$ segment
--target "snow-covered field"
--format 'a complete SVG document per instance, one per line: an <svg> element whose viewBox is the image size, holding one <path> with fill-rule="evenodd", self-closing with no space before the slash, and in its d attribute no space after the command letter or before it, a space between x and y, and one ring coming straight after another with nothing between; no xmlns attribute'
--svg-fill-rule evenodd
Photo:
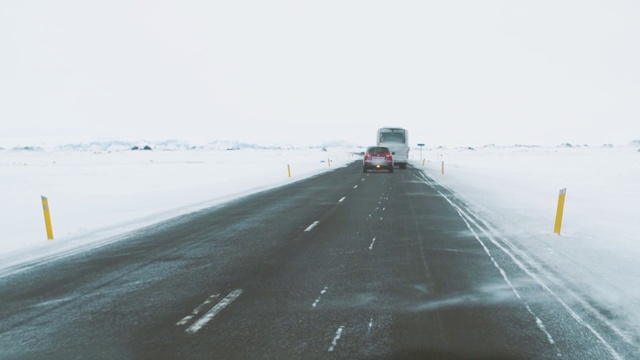
<svg viewBox="0 0 640 360"><path fill-rule="evenodd" d="M236 148L194 148L164 144L164 150L130 151L125 144L94 144L50 149L0 149L0 275L16 264L83 250L117 240L126 232L186 213L225 202L256 191L282 185L342 166L361 157L353 154L363 149L342 147L312 148L267 148L240 146ZM496 234L572 283L572 287L590 295L590 300L608 309L622 328L636 338L640 332L640 248L640 141L628 145L595 147L579 146L487 146L479 148L423 149L424 167L417 149L412 152L412 163L466 202L472 210L496 228ZM553 234L558 194L561 188L568 188L561 236ZM40 195L49 198L55 240L47 241ZM442 160L445 164L445 175L441 173ZM288 164L293 176L288 176Z"/></svg>
<svg viewBox="0 0 640 360"><path fill-rule="evenodd" d="M585 294L592 305L606 308L630 337L640 341L640 246L640 142L636 141L628 145L612 147L563 146L553 147L522 146L506 147L488 146L472 149L434 149L424 153L426 173L440 184L450 189L470 206L475 213L495 227L498 236L526 253L530 259L544 265L570 283L571 288ZM567 189L560 237L553 233L559 192L563 188ZM414 162L414 166L423 166L419 160ZM444 176L441 170L444 160Z"/></svg>
<svg viewBox="0 0 640 360"><path fill-rule="evenodd" d="M350 163L358 158L346 148L315 148L299 149L265 148L229 145L199 148L161 144L163 150L143 151L131 151L128 144L112 143L100 143L48 148L13 148L0 150L0 275L15 265L38 259L45 259L83 250L118 240L119 235L160 221L225 202L258 191L287 184ZM54 237L53 242L47 239L41 195L48 198Z"/></svg>

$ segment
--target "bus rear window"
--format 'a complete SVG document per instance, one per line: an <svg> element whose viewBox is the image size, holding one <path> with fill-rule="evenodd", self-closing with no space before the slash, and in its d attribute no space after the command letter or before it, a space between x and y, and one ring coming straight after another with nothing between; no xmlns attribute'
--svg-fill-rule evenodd
<svg viewBox="0 0 640 360"><path fill-rule="evenodd" d="M379 142L382 143L405 143L405 137L403 133L381 133L380 136Z"/></svg>

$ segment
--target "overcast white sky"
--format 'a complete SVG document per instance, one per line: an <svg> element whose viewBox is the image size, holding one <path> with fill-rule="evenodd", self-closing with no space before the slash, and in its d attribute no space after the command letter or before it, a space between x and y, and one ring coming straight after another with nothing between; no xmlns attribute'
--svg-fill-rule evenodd
<svg viewBox="0 0 640 360"><path fill-rule="evenodd" d="M260 143L316 144L331 140L345 140L362 145L373 144L377 127L400 126L410 130L411 142L432 145L536 144L583 143L592 145L625 144L640 136L640 1L331 1L166 1L0 0L0 139L34 137L145 139L177 139L197 141L236 140Z"/></svg>

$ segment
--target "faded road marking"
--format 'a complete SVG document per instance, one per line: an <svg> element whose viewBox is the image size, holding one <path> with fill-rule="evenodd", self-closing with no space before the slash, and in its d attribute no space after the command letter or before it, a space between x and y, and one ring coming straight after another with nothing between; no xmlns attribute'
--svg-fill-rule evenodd
<svg viewBox="0 0 640 360"><path fill-rule="evenodd" d="M177 323L175 324L178 326L184 325L190 321L196 315L201 311L203 307L212 302L215 298L219 297L219 294L214 294L216 295L212 295L206 299L203 303L193 310L192 314L186 316Z"/></svg>
<svg viewBox="0 0 640 360"><path fill-rule="evenodd" d="M187 327L186 332L190 334L194 334L207 324L211 320L242 294L242 289L237 289L233 291L217 304L210 310L201 318L188 328Z"/></svg>

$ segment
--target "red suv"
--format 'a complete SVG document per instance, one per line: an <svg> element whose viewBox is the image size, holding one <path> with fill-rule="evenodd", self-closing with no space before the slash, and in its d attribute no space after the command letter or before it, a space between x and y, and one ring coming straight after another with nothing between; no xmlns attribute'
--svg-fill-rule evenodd
<svg viewBox="0 0 640 360"><path fill-rule="evenodd" d="M391 173L393 173L394 165L394 160L391 152L388 147L378 146L373 146L368 148L364 156L363 161L363 172L366 173L370 169L387 169Z"/></svg>

